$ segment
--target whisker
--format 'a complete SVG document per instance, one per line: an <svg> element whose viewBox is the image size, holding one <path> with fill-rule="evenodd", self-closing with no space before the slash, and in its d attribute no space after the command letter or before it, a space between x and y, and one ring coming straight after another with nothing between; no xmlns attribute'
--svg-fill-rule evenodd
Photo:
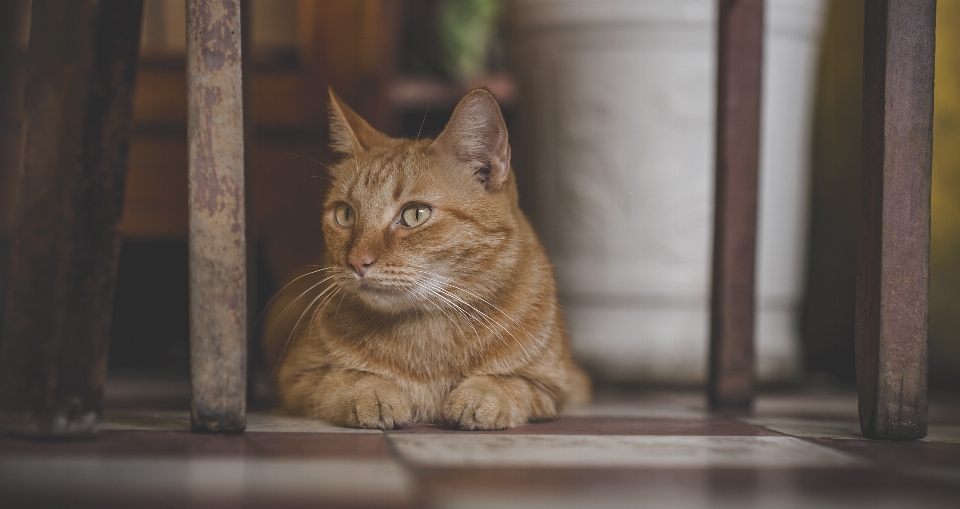
<svg viewBox="0 0 960 509"><path fill-rule="evenodd" d="M447 313L443 308L443 307L430 300L429 297L430 294L425 294L424 296L427 301L432 304L453 323L454 326L460 331L461 335L466 336L465 332L460 327L456 320ZM425 288L425 289L429 291L429 288ZM478 341L479 339L479 335L477 335ZM476 332L475 328L474 330L475 334Z"/></svg>
<svg viewBox="0 0 960 509"><path fill-rule="evenodd" d="M336 322L338 316L339 310L343 302L343 300L347 294L347 292L343 292L343 293L337 307L333 321Z"/></svg>
<svg viewBox="0 0 960 509"><path fill-rule="evenodd" d="M417 271L439 279L438 283L460 290L470 295L494 309L512 322L531 339L536 342L540 349L548 352L555 357L556 353L546 347L544 341L540 338L532 334L519 322L490 301L480 296L461 285L457 285L452 279L424 270L413 268ZM519 339L508 329L498 321L487 315L464 300L453 292L447 291L447 294L474 308L479 313L495 324L513 337L516 342L526 351Z"/></svg>
<svg viewBox="0 0 960 509"><path fill-rule="evenodd" d="M307 175L298 179L293 182L295 184L299 184L299 182L308 179L313 178L320 179L324 179L330 182L333 182L333 179L330 178L325 176L317 175Z"/></svg>
<svg viewBox="0 0 960 509"><path fill-rule="evenodd" d="M303 318L313 305L325 295L330 289L338 287L335 285L327 288L320 292L306 307L292 329L287 339L275 365L272 370L269 379L274 378L276 371L281 363L298 328Z"/></svg>
<svg viewBox="0 0 960 509"><path fill-rule="evenodd" d="M520 341L512 332L499 322L453 293L439 288L438 291L443 293L452 298L456 299L475 312L482 316L488 321L501 328L505 332L511 336L518 345L523 350L526 357L530 359L530 354ZM497 335L502 341L506 341L500 334L487 327L493 333ZM479 321L483 325L487 326L483 321Z"/></svg>
<svg viewBox="0 0 960 509"><path fill-rule="evenodd" d="M465 318L467 323L473 331L477 339L478 343L482 341L479 334L478 329L474 326L474 322L480 322L476 318L472 316L459 306L439 294L438 287L434 292L435 295L450 304L459 314Z"/></svg>
<svg viewBox="0 0 960 509"><path fill-rule="evenodd" d="M429 109L430 105L428 100L426 107L424 115L422 119L420 127L417 134L416 141L419 141L420 136L422 132L423 126L424 126L426 117L429 111Z"/></svg>
<svg viewBox="0 0 960 509"><path fill-rule="evenodd" d="M332 301L342 288L339 283L335 283L330 287L334 289L324 300L319 303L313 312L310 319L310 337L314 339L314 345L316 341L317 336L318 338L317 329L321 321L317 319L318 314L321 315L326 306Z"/></svg>
<svg viewBox="0 0 960 509"><path fill-rule="evenodd" d="M304 155L288 152L282 152L283 154L304 159L313 162L322 166L332 173L336 173L332 167L325 163L316 159ZM329 181L334 182L330 177L320 176L313 176L319 178L323 178Z"/></svg>
<svg viewBox="0 0 960 509"><path fill-rule="evenodd" d="M470 310L482 314L484 314L474 307L467 304L468 308L464 309L448 298L444 296L441 292L451 295L450 292L446 292L440 288L436 288L434 294L436 296L446 302L452 307L464 313ZM478 322L498 338L502 341L506 340L500 335L500 333L490 328L484 321L474 318L474 321ZM523 348L522 344L518 343Z"/></svg>
<svg viewBox="0 0 960 509"><path fill-rule="evenodd" d="M258 325L263 316L279 295L291 285L302 278L328 270L335 268L333 267L323 267L316 270L311 271L295 278L282 287L267 303L255 322L254 327Z"/></svg>
<svg viewBox="0 0 960 509"><path fill-rule="evenodd" d="M324 278L304 291L297 297L287 305L264 335L269 337L282 320L291 307L293 306L309 292L320 285L336 276L336 274Z"/></svg>
<svg viewBox="0 0 960 509"><path fill-rule="evenodd" d="M510 320L532 339L543 345L542 341L528 331L516 320L493 303L462 286L455 283L452 279L427 271L419 269L414 269L426 274L445 280L447 280L442 283L462 291L490 306Z"/></svg>

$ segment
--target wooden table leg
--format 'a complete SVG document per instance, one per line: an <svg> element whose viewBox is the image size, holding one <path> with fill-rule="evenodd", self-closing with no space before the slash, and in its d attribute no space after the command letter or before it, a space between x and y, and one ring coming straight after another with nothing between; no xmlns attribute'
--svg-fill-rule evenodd
<svg viewBox="0 0 960 509"><path fill-rule="evenodd" d="M191 380L192 384L191 425L193 431L231 433L245 430L247 339L247 304L243 122L241 64L241 25L239 0L187 0L187 65L189 164L189 240Z"/></svg>
<svg viewBox="0 0 960 509"><path fill-rule="evenodd" d="M712 408L750 408L753 396L754 362L755 267L760 119L760 98L763 32L763 0L719 0L715 222L714 228L709 379L709 400Z"/></svg>
<svg viewBox="0 0 960 509"><path fill-rule="evenodd" d="M935 0L873 0L866 3L865 12L862 194L858 256L856 316L856 357L861 429L866 437L888 439L920 439L927 433L927 340L934 57Z"/></svg>
<svg viewBox="0 0 960 509"><path fill-rule="evenodd" d="M25 98L25 133L22 174L12 231L8 296L0 346L0 431L34 437L81 437L94 435L98 427L107 365L108 341L120 237L117 228L122 208L131 110L143 2L123 0L81 1L33 0Z"/></svg>

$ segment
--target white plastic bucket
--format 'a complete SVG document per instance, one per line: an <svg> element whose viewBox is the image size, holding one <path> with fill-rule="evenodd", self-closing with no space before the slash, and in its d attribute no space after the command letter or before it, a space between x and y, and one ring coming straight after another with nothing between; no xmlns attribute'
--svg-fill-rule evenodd
<svg viewBox="0 0 960 509"><path fill-rule="evenodd" d="M705 381L708 345L710 256L712 237L716 64L716 1L707 0L514 0L510 11L515 67L521 86L521 137L530 151L516 172L531 172L522 179L530 213L553 260L575 353L603 379L687 384ZM766 8L758 253L757 368L760 381L784 381L798 376L801 364L798 318L805 255L811 116L823 7L821 0L768 0Z"/></svg>

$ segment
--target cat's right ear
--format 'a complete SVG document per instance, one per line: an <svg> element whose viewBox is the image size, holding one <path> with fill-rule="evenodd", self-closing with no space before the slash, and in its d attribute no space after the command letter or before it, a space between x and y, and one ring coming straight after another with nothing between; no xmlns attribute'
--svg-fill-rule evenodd
<svg viewBox="0 0 960 509"><path fill-rule="evenodd" d="M457 105L446 127L433 143L435 149L465 164L488 191L496 190L507 178L510 167L510 149L507 130L502 114L494 96L488 90L480 88L470 91Z"/></svg>
<svg viewBox="0 0 960 509"><path fill-rule="evenodd" d="M344 155L356 154L364 151L376 145L383 144L389 140L388 136L370 126L367 122L342 101L332 88L328 88L330 97L329 120L330 145L333 150Z"/></svg>

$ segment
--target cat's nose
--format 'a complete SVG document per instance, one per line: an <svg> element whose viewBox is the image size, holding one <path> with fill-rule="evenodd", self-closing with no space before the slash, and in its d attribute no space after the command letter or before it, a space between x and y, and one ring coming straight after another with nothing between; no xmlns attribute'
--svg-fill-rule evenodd
<svg viewBox="0 0 960 509"><path fill-rule="evenodd" d="M372 254L366 253L351 253L348 259L348 263L352 266L356 274L360 277L364 277L369 267L374 264L375 260Z"/></svg>

